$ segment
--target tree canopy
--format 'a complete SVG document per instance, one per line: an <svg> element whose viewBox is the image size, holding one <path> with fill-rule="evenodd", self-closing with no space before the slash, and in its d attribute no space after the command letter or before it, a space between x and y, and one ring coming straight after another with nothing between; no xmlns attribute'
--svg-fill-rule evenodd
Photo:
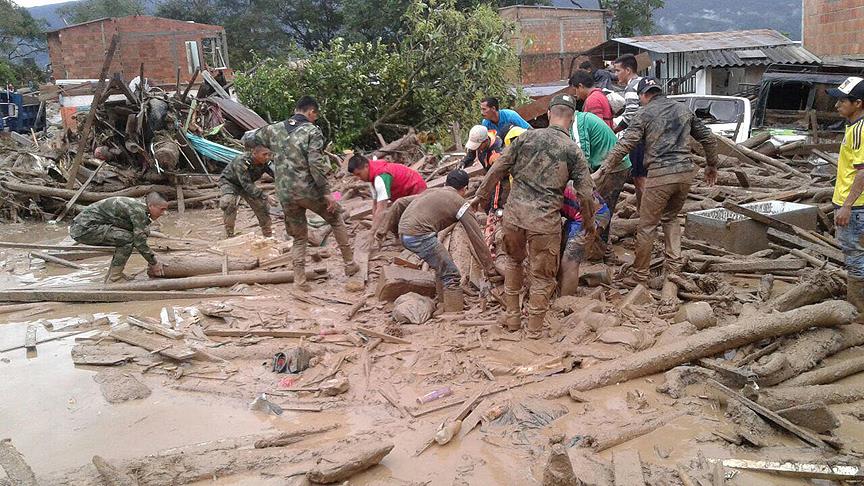
<svg viewBox="0 0 864 486"><path fill-rule="evenodd" d="M661 8L665 5L665 0L599 0L600 7L611 11L613 15L608 37L628 37L653 34L655 27L653 19L654 10Z"/></svg>
<svg viewBox="0 0 864 486"><path fill-rule="evenodd" d="M132 15L142 15L146 14L146 5L145 0L82 0L82 1L71 3L58 8L57 13L69 24L75 24L108 17L120 17Z"/></svg>

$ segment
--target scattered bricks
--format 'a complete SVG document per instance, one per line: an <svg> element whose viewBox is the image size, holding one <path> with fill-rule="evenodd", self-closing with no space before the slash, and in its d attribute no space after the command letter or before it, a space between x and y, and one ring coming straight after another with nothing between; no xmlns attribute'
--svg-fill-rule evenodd
<svg viewBox="0 0 864 486"><path fill-rule="evenodd" d="M713 309L709 303L705 302L692 302L682 306L673 318L675 323L689 322L699 330L715 326L717 322Z"/></svg>
<svg viewBox="0 0 864 486"><path fill-rule="evenodd" d="M425 296L434 298L436 291L435 277L432 273L393 265L383 267L379 278L376 296L379 300L386 301L393 301L400 296L407 293L412 292Z"/></svg>

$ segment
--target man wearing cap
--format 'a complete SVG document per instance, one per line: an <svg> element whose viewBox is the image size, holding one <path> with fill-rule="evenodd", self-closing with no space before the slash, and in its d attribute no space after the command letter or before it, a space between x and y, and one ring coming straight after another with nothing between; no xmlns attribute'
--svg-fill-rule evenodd
<svg viewBox="0 0 864 486"><path fill-rule="evenodd" d="M836 225L836 234L844 254L847 273L847 300L855 306L859 312L864 312L864 245L861 240L864 235L864 145L861 140L864 135L864 79L857 77L848 77L839 87L828 90L828 94L837 99L835 106L839 114L848 120L837 165L837 176L832 201L835 206L834 221Z"/></svg>
<svg viewBox="0 0 864 486"><path fill-rule="evenodd" d="M472 203L475 207L485 204L497 182L507 173L512 175L511 191L504 211L502 225L505 260L505 300L506 310L502 324L510 330L515 331L521 328L520 294L523 282L523 262L526 256L530 258L531 282L527 308L527 334L529 338L540 338L550 298L556 287L556 277L559 265L561 230L560 210L566 185L571 180L582 211L584 229L590 236L595 232L593 186L587 162L578 146L571 140L569 131L573 121L576 99L570 95L558 95L552 99L548 107L549 127L527 131L516 139L508 150L503 153L483 180Z"/></svg>
<svg viewBox="0 0 864 486"><path fill-rule="evenodd" d="M662 222L664 233L666 274L680 270L681 258L680 226L677 217L689 193L691 183L695 175L695 166L690 157L688 136L692 136L703 146L706 158L705 179L709 187L715 183L717 174L717 147L711 131L683 104L667 98L654 78L646 77L639 82L638 91L642 109L637 113L619 141L607 156L599 170L594 174L595 182L620 169L622 160L638 143L645 143L644 164L648 174L640 208L636 239L636 250L632 279L624 279L628 286L647 285L652 250L658 224Z"/></svg>
<svg viewBox="0 0 864 486"><path fill-rule="evenodd" d="M434 270L440 287L445 312L461 312L464 307L464 296L460 285L461 275L450 254L437 238L438 232L457 222L461 222L465 230L473 250L488 276L494 276L495 272L490 253L484 242L481 229L464 198L468 186L469 176L465 171L458 169L447 174L445 187L429 189L418 195L401 198L393 204L388 214L387 229L398 233L405 248L416 254Z"/></svg>

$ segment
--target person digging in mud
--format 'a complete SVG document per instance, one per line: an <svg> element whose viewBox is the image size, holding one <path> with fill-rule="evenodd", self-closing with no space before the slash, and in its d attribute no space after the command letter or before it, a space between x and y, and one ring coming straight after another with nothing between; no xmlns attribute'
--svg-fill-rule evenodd
<svg viewBox="0 0 864 486"><path fill-rule="evenodd" d="M644 166L648 174L639 211L639 220L637 229L635 257L632 276L624 279L624 285L630 287L641 285L648 287L651 255L658 225L663 225L665 249L664 275L679 271L682 265L680 225L678 221L678 215L687 199L696 171L690 154L689 141L690 135L703 146L706 158L705 181L708 186L713 186L717 176L717 143L711 131L686 105L666 97L654 78L645 77L638 84L637 89L642 107L635 116L622 137L609 153L599 169L592 175L598 185L602 185L607 177L620 169L622 160L637 144L644 143L645 149ZM659 288L662 284L653 286Z"/></svg>
<svg viewBox="0 0 864 486"><path fill-rule="evenodd" d="M322 217L331 226L343 258L345 275L352 276L360 270L353 258L353 252L342 216L342 208L333 197L326 175L330 167L323 153L324 139L321 130L314 124L319 115L319 105L312 96L303 96L296 102L294 115L287 120L261 128L256 135L264 146L270 149L274 156L276 193L283 208L287 232L293 239L292 253L295 287L303 291L311 290L305 274L305 263L308 234L306 211L310 210Z"/></svg>
<svg viewBox="0 0 864 486"><path fill-rule="evenodd" d="M427 190L419 195L404 197L394 203L388 216L387 228L397 231L405 248L416 254L436 272L439 295L443 301L445 312L461 312L464 308L464 295L460 285L461 275L448 251L437 238L438 232L457 222L461 222L466 231L470 242L487 276L492 277L496 275L491 256L485 244L480 227L464 198L468 186L469 176L465 171L458 169L447 174L445 187Z"/></svg>
<svg viewBox="0 0 864 486"><path fill-rule="evenodd" d="M268 166L272 153L253 132L243 136L244 145L246 152L235 157L223 170L220 176L219 185L221 194L220 207L223 211L223 221L227 238L234 236L238 199L242 198L253 211L258 220L263 236L268 237L272 236L272 228L268 202L265 194L255 183L265 172L275 179L273 172Z"/></svg>
<svg viewBox="0 0 864 486"><path fill-rule="evenodd" d="M354 154L348 161L348 172L360 180L371 183L373 200L373 218L371 230L377 241L381 242L386 234L385 220L390 219L386 215L391 204L404 197L420 194L427 189L425 180L418 172L404 165L391 163L376 159L370 160L360 154Z"/></svg>
<svg viewBox="0 0 864 486"><path fill-rule="evenodd" d="M595 232L583 232L583 221L579 200L570 183L564 190L564 202L561 209L561 213L566 219L563 238L565 242L559 272L560 296L575 295L578 288L580 265L590 254L602 255L604 246L600 237L611 221L611 211L600 195L598 190L594 192L594 202L596 210L594 217Z"/></svg>
<svg viewBox="0 0 864 486"><path fill-rule="evenodd" d="M828 90L828 94L837 99L835 106L839 114L848 120L840 150L837 166L837 176L832 201L835 206L836 235L844 254L847 273L847 300L855 306L859 312L864 312L864 244L861 239L864 234L864 144L861 139L864 134L864 79L857 77L848 77L839 87Z"/></svg>
<svg viewBox="0 0 864 486"><path fill-rule="evenodd" d="M163 214L169 205L162 196L155 192L150 192L144 200L126 197L110 197L94 203L88 206L74 218L69 230L70 235L76 242L87 245L116 247L105 282L113 282L132 279L122 272L134 249L138 251L148 263L148 273L152 275L162 274L162 266L148 245L149 225Z"/></svg>
<svg viewBox="0 0 864 486"><path fill-rule="evenodd" d="M522 327L520 301L523 279L523 262L527 256L530 262L531 282L527 308L528 313L527 336L534 339L540 338L549 304L549 300L556 288L561 238L561 224L560 213L565 185L571 180L583 214L583 224L589 234L594 232L594 214L593 185L586 159L576 143L571 140L569 131L574 119L575 98L569 95L558 95L550 102L548 110L549 128L530 130L521 134L496 162L482 182L472 203L475 208L484 206L497 182L508 172L512 175L511 191L503 213L502 227L505 258L505 298L506 310L502 323L508 330L517 331Z"/></svg>

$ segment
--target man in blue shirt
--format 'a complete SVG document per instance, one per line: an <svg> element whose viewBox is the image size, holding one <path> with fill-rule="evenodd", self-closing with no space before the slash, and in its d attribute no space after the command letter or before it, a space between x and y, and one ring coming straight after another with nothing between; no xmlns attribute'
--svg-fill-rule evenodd
<svg viewBox="0 0 864 486"><path fill-rule="evenodd" d="M516 112L508 109L499 110L499 102L497 98L492 97L488 97L481 100L480 106L483 119L481 124L489 130L495 130L497 134L503 138L507 131L514 126L517 126L527 130L532 127Z"/></svg>

